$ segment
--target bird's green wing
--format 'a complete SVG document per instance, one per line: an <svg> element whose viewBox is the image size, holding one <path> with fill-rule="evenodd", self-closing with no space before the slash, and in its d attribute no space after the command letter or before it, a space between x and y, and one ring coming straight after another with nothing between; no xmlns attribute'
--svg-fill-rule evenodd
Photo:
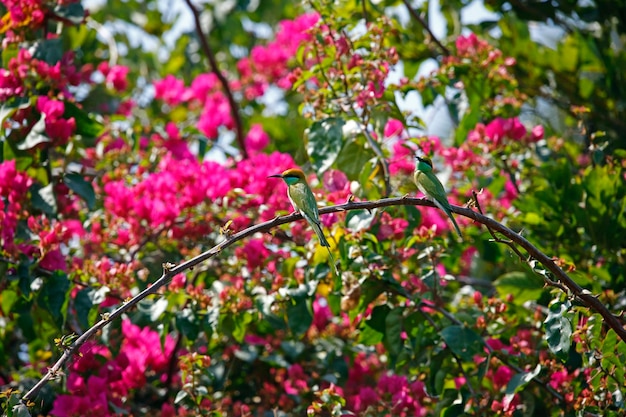
<svg viewBox="0 0 626 417"><path fill-rule="evenodd" d="M452 209L447 197L447 195L443 186L436 176L431 172L427 172L417 171L414 178L419 189L428 197L433 201L435 205L445 212L452 222L459 236L463 238L459 227L452 214Z"/></svg>
<svg viewBox="0 0 626 417"><path fill-rule="evenodd" d="M297 207L299 211L304 213L316 223L320 223L319 214L317 206L317 202L314 196L306 184L299 183L289 186L288 191L289 196L292 201Z"/></svg>
<svg viewBox="0 0 626 417"><path fill-rule="evenodd" d="M430 172L418 172L415 177L416 182L421 191L428 197L435 200L444 207L449 209L450 205L447 199L447 195L445 190L443 186L434 173Z"/></svg>

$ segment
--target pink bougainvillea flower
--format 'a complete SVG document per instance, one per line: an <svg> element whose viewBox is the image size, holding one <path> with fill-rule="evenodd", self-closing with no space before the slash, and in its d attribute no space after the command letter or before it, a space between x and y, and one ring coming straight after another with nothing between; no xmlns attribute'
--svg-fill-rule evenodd
<svg viewBox="0 0 626 417"><path fill-rule="evenodd" d="M111 67L106 75L106 83L109 87L114 89L119 92L125 91L128 87L128 81L127 77L129 72L130 72L130 68L122 65L115 65Z"/></svg>
<svg viewBox="0 0 626 417"><path fill-rule="evenodd" d="M384 128L384 136L387 138L400 137L404 129L402 122L396 119L390 118L387 122Z"/></svg>
<svg viewBox="0 0 626 417"><path fill-rule="evenodd" d="M164 79L157 81L153 83L155 90L155 98L165 101L168 105L176 105L181 102L185 89L184 82L171 75L167 75Z"/></svg>
<svg viewBox="0 0 626 417"><path fill-rule="evenodd" d="M248 152L252 154L253 153L261 152L269 143L270 141L269 135L265 132L260 124L254 124L250 129L245 139L245 145Z"/></svg>

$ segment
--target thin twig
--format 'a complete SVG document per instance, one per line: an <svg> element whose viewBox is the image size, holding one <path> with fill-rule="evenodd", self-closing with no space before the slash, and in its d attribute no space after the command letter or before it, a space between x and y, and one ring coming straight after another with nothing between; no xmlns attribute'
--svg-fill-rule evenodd
<svg viewBox="0 0 626 417"><path fill-rule="evenodd" d="M178 265L164 264L162 276L151 285L112 312L102 315L102 319L95 324L76 340L63 354L41 379L22 397L22 402L26 404L33 399L48 381L56 376L67 361L76 354L79 348L88 340L111 322L119 318L147 296L155 294L163 287L176 275L184 272L207 260L220 254L222 250L245 238L261 232L268 232L275 227L303 219L301 215L295 213L286 216L282 216L250 227L231 235L212 248L193 258ZM618 318L614 315L594 296L575 282L548 256L542 252L522 236L500 223L479 213L467 208L452 205L451 210L456 214L467 217L501 234L526 250L530 256L539 262L549 271L576 297L586 306L598 313L602 316L605 322L622 340L626 341L626 330ZM326 214L354 210L371 210L376 208L405 205L410 206L417 206L436 207L430 200L406 197L398 197L371 201L349 201L340 205L324 207L319 209L320 214ZM442 311L435 305L429 307ZM455 318L447 316L450 320Z"/></svg>
<svg viewBox="0 0 626 417"><path fill-rule="evenodd" d="M208 59L212 72L216 75L222 86L230 106L231 112L235 125L236 139L241 149L242 158L247 160L248 156L245 144L242 120L239 111L238 105L235 100L227 80L221 72L214 54L202 29L199 12L192 3L191 0L185 0L185 1L193 15L196 31L198 35L202 50Z"/></svg>
<svg viewBox="0 0 626 417"><path fill-rule="evenodd" d="M410 15L416 20L420 23L427 32L431 38L437 45L440 48L444 55L449 56L450 52L448 48L441 43L436 37L429 27L427 23L410 5L408 0L403 0L403 2L407 8Z"/></svg>

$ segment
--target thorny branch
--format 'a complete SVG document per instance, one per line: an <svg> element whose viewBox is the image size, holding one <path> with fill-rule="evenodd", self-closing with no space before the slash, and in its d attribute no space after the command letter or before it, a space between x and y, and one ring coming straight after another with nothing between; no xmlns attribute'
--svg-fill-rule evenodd
<svg viewBox="0 0 626 417"><path fill-rule="evenodd" d="M293 214L282 216L250 227L229 236L212 248L193 258L178 265L163 263L163 274L150 286L112 312L103 314L101 319L77 339L68 347L57 361L39 381L22 398L22 404L28 404L49 380L54 379L68 360L74 356L82 345L110 322L117 319L149 295L155 294L174 277L219 254L224 249L245 238L260 232L268 232L275 227L302 219L301 214ZM558 281L560 290L566 290L580 300L583 304L601 315L608 326L613 329L622 340L626 341L626 330L620 320L607 309L596 297L573 281L552 259L519 234L500 223L468 208L451 206L453 212L471 219L486 226L492 235L499 233L511 241L510 246L515 244L523 248L529 255L528 263L534 259L543 265ZM349 201L344 204L320 208L320 214L325 214L353 210L371 210L377 208L404 205L435 207L433 203L425 199L401 197L369 201ZM507 242L496 237L496 241Z"/></svg>
<svg viewBox="0 0 626 417"><path fill-rule="evenodd" d="M200 18L200 13L192 3L191 0L185 0L193 15L196 30L202 49L208 60L212 71L217 77L221 84L230 106L231 112L235 125L236 140L240 148L243 159L247 159L248 157L245 144L242 119L239 113L239 108L231 90L227 80L220 70L216 58L202 29Z"/></svg>

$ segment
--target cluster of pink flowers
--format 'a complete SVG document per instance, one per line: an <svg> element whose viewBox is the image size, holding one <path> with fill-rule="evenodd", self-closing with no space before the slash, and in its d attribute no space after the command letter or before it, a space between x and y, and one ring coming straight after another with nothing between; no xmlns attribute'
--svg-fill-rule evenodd
<svg viewBox="0 0 626 417"><path fill-rule="evenodd" d="M7 9L7 14L0 23L0 34L6 34L6 39L3 43L3 49L9 42L13 43L22 40L24 36L24 31L35 31L43 25L45 16L46 9L42 0L2 0L2 4Z"/></svg>
<svg viewBox="0 0 626 417"><path fill-rule="evenodd" d="M350 368L345 389L348 409L357 413L365 412L371 406L375 410L381 407L387 411L393 411L393 415L404 416L426 416L427 408L422 404L426 396L424 383L420 380L410 381L406 376L383 372L384 366L379 360L376 354L359 353L354 357L354 362ZM336 387L343 393L343 389Z"/></svg>
<svg viewBox="0 0 626 417"><path fill-rule="evenodd" d="M11 58L6 68L0 68L0 102L15 97L23 97L33 95L37 90L37 85L45 85L48 90L60 92L65 97L72 97L67 88L69 85L76 86L84 79L89 72L89 68L85 67L82 71L78 70L74 62L74 54L70 52L65 53L59 62L52 65L38 59L34 59L29 51L25 49L20 49L16 57Z"/></svg>
<svg viewBox="0 0 626 417"><path fill-rule="evenodd" d="M19 220L22 218L23 206L27 197L29 188L33 182L31 178L27 174L17 170L15 160L11 160L0 163L0 253L11 256L17 254L18 248L15 243L15 236Z"/></svg>
<svg viewBox="0 0 626 417"><path fill-rule="evenodd" d="M249 58L245 57L238 61L237 66L240 78L230 81L229 87L235 91L242 91L246 100L253 100L263 95L269 85L275 84L282 88L289 88L291 84L288 65L301 44L310 38L308 31L319 19L318 14L305 14L292 21L281 21L274 41L265 46L256 46L252 50ZM200 109L200 115L197 124L197 129L210 139L217 139L220 127L230 129L234 128L230 105L225 94L220 90L221 86L216 75L212 73L199 74L187 88L184 82L171 75L154 82L155 99L161 100L172 107L184 103L192 109ZM266 144L266 139L259 127L252 126L245 144L255 150L262 149Z"/></svg>
<svg viewBox="0 0 626 417"><path fill-rule="evenodd" d="M474 33L470 33L470 34L466 36L462 35L458 36L456 40L456 49L457 47L456 55L460 57L470 57L475 56L480 54L484 51L489 50L489 44L484 40L477 37Z"/></svg>
<svg viewBox="0 0 626 417"><path fill-rule="evenodd" d="M516 142L526 144L535 143L542 139L544 135L544 128L540 125L536 125L529 132L517 117L507 119L497 118L486 124L478 123L476 126L468 135L467 141L469 145L485 153L489 153L501 148L510 142Z"/></svg>
<svg viewBox="0 0 626 417"><path fill-rule="evenodd" d="M39 96L37 103L37 110L45 115L45 131L55 145L61 145L65 144L76 129L76 122L74 118L64 119L63 115L65 111L65 106L63 102L58 100L52 100L45 96Z"/></svg>
<svg viewBox="0 0 626 417"><path fill-rule="evenodd" d="M125 236L123 243L127 247L137 244L147 235L166 228L175 236L203 236L220 226L211 223L211 218L193 219L194 210L205 204L214 204L229 196L236 197L232 190L242 189L242 200L234 203L242 210L264 206L268 208L260 213L260 220L268 220L274 217L277 210L289 210L289 204L285 192L276 192L276 187L285 188L281 181L268 179L267 176L294 166L294 160L288 155L279 153L267 154L260 153L240 162L232 169L211 161L199 162L194 158L176 160L169 154L162 159L156 171L131 185L123 179L104 179L104 207L112 217L111 224L107 229ZM237 215L232 226L234 230L244 227L251 221L244 216Z"/></svg>
<svg viewBox="0 0 626 417"><path fill-rule="evenodd" d="M226 97L218 88L219 83L217 77L211 74L201 74L195 78L189 88L185 87L184 82L171 75L166 76L164 79L154 82L155 92L155 99L162 100L170 106L175 106L185 102L192 108L198 108L202 110L198 120L197 125L198 130L211 139L216 139L218 136L218 128L223 127L231 129L234 127L230 106Z"/></svg>
<svg viewBox="0 0 626 417"><path fill-rule="evenodd" d="M71 219L51 222L44 216L30 216L27 222L30 231L38 236L38 242L34 242L29 244L23 243L21 246L22 251L30 256L36 256L40 259L39 266L45 269L52 271L58 270L67 271L66 258L61 251L61 245L66 244L74 237L80 238L84 236L85 232L80 221Z"/></svg>
<svg viewBox="0 0 626 417"><path fill-rule="evenodd" d="M150 378L166 382L169 361L174 353L174 340L167 335L163 344L158 333L148 328L140 328L126 319L122 323L122 333L123 339L120 351L114 358L110 350L104 346L88 342L80 348L81 356L72 364L67 383L69 394L57 396L50 414L59 417L76 417L88 415L96 417L105 417L117 415L116 411L112 410L109 404L119 407L123 407L124 400L130 395L132 390L144 387Z"/></svg>
<svg viewBox="0 0 626 417"><path fill-rule="evenodd" d="M108 62L103 61L97 67L100 72L105 78L105 83L108 87L113 89L119 92L125 91L128 87L128 81L127 77L130 70L131 69L127 67L122 65L116 65L110 66Z"/></svg>
<svg viewBox="0 0 626 417"><path fill-rule="evenodd" d="M40 267L50 271L58 270L67 271L66 257L61 253L61 245L66 244L73 238L84 236L85 232L80 221L71 219L51 221L42 215L25 217L24 206L28 197L28 189L34 182L27 174L16 169L15 160L0 163L0 253L14 259L21 254L37 260ZM15 241L17 227L20 221L25 221L33 239Z"/></svg>
<svg viewBox="0 0 626 417"><path fill-rule="evenodd" d="M300 16L293 20L280 21L275 40L264 46L258 45L251 50L249 58L242 58L237 65L241 80L234 85L238 89L242 89L247 100L251 100L263 95L270 84L274 83L281 88L288 89L291 85L288 66L289 62L295 55L301 44L311 40L311 35L307 32L319 21L319 15L315 13L308 13Z"/></svg>

